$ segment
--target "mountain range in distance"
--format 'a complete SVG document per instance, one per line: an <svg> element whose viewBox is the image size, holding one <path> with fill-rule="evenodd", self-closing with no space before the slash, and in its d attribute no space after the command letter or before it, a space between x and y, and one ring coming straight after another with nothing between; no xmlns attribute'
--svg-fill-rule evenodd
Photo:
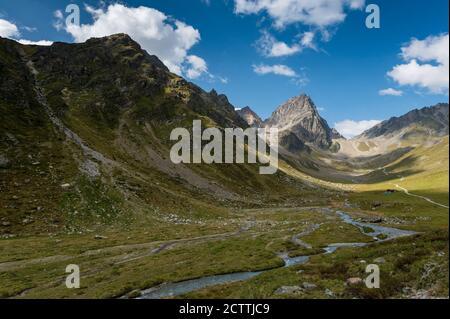
<svg viewBox="0 0 450 319"><path fill-rule="evenodd" d="M388 141L388 147L396 140L410 140L415 137L419 139L425 136L436 137L448 135L448 131L449 103L440 103L434 106L413 110L400 117L393 117L378 124L350 140L345 139L335 128L330 128L326 121L320 115L314 103L310 97L304 94L290 99L276 109L268 119L263 120L249 107L237 109L237 113L252 127L277 127L280 131L281 139L292 134L302 142L311 146L326 150L335 147L340 148L340 144L351 145L363 143L367 140ZM364 147L358 147L359 153L374 153ZM291 151L296 149L285 144Z"/></svg>

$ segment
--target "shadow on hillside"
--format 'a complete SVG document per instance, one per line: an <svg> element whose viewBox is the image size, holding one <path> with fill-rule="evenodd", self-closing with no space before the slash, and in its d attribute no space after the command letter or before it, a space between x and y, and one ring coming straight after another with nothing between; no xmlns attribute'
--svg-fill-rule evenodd
<svg viewBox="0 0 450 319"><path fill-rule="evenodd" d="M399 162L386 168L378 169L367 174L359 176L353 179L359 183L373 184L402 178L406 178L412 175L418 174L424 172L425 170L416 168L414 167L418 167L419 156L410 155L403 159Z"/></svg>
<svg viewBox="0 0 450 319"><path fill-rule="evenodd" d="M404 147L392 151L386 154L364 157L355 157L357 158L345 157L337 158L327 163L318 159L314 160L309 156L298 158L283 156L282 157L287 163L305 173L323 180L345 184L373 184L398 179L402 177L406 178L409 176L425 171L417 168L419 159L416 155L410 155L404 158L397 163L386 168L383 167L394 162L412 150L412 147ZM359 169L367 172L360 172L360 176L356 173Z"/></svg>
<svg viewBox="0 0 450 319"><path fill-rule="evenodd" d="M414 149L413 147L402 147L404 148L399 148L385 154L381 154L369 156L346 157L341 160L348 163L350 168L357 169L373 169L378 167L382 167L388 164L393 162Z"/></svg>

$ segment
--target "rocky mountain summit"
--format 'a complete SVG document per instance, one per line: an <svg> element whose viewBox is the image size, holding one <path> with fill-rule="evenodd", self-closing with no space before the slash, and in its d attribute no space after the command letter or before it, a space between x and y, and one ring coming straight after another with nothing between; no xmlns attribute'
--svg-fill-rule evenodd
<svg viewBox="0 0 450 319"><path fill-rule="evenodd" d="M182 106L187 108L186 116L195 114L209 117L219 126L235 127L247 125L236 113L226 97L214 91L206 92L199 87L174 74L170 73L166 66L155 56L149 54L141 48L139 44L125 34L116 34L107 37L90 39L84 43L76 44L56 43L49 47L36 47L30 59L41 75L41 82L43 86L48 86L47 93L54 99L57 113L61 115L67 111L64 101L74 91L87 93L87 100L84 106L86 113L97 120L104 121L110 126L117 126L121 112L125 109L136 106L143 106L132 112L142 121L150 119L161 121L168 121L180 115L177 111Z"/></svg>
<svg viewBox="0 0 450 319"><path fill-rule="evenodd" d="M237 110L237 113L246 121L249 126L254 127L261 127L263 124L263 120L248 106L245 107Z"/></svg>
<svg viewBox="0 0 450 319"><path fill-rule="evenodd" d="M326 148L330 147L332 143L333 133L327 123L320 115L314 103L310 97L304 94L290 99L276 109L265 123L265 127L277 127L282 132L287 131L291 132L304 142L309 143L321 148Z"/></svg>

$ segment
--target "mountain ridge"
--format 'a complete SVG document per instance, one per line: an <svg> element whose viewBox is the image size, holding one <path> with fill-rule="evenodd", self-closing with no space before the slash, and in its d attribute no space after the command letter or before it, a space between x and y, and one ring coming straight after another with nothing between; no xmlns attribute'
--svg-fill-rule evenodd
<svg viewBox="0 0 450 319"><path fill-rule="evenodd" d="M325 119L321 117L315 105L310 96L304 94L290 98L284 103L280 105L264 123L265 127L277 127L281 131L289 131L296 135L300 140L306 143L310 143L321 148L329 148L332 144L332 131Z"/></svg>
<svg viewBox="0 0 450 319"><path fill-rule="evenodd" d="M430 134L443 135L448 135L449 131L449 103L439 103L435 105L414 109L400 116L395 116L388 119L363 132L354 139L365 138L378 138L376 137L391 135L404 129L411 125L419 125L424 128L430 130Z"/></svg>

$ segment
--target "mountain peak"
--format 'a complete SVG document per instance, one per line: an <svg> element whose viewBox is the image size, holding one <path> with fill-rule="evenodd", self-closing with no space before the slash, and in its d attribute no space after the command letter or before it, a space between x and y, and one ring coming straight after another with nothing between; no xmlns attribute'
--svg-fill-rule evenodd
<svg viewBox="0 0 450 319"><path fill-rule="evenodd" d="M332 133L326 121L322 118L320 116L315 105L310 96L302 94L291 98L275 110L267 121L266 125L270 127L276 127L281 131L292 131L301 141L311 143L317 146L325 148L330 146Z"/></svg>
<svg viewBox="0 0 450 319"><path fill-rule="evenodd" d="M81 44L81 46L86 46L93 49L103 51L104 47L110 51L113 56L117 57L127 63L134 68L141 68L143 63L146 64L150 64L164 71L170 71L161 60L156 56L152 55L141 47L139 43L132 39L128 34L122 33L118 33L102 37L88 39L86 42ZM61 43L64 47L67 44ZM98 54L104 55L103 52Z"/></svg>
<svg viewBox="0 0 450 319"><path fill-rule="evenodd" d="M132 39L128 34L124 33L116 33L118 34L114 34L107 36L96 38L92 38L87 41L91 41L99 40L107 42L128 43L136 43L137 45L137 42Z"/></svg>
<svg viewBox="0 0 450 319"><path fill-rule="evenodd" d="M295 96L286 101L285 103L278 107L274 113L281 112L281 113L286 112L290 113L290 116L300 115L303 116L305 112L308 112L315 115L319 116L319 113L312 99L309 95L305 94L300 94L302 95Z"/></svg>
<svg viewBox="0 0 450 319"><path fill-rule="evenodd" d="M262 126L263 122L261 118L248 106L245 107L239 110L237 110L237 112L240 116L242 118L246 121L248 125L254 127L258 127Z"/></svg>

